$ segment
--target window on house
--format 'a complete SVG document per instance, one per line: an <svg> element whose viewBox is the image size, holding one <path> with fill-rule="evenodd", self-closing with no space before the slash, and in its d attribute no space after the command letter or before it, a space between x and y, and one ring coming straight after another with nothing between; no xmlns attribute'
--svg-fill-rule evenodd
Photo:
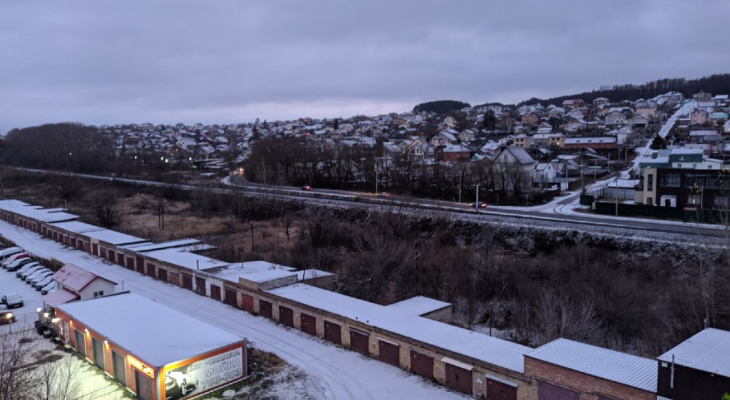
<svg viewBox="0 0 730 400"><path fill-rule="evenodd" d="M669 173L671 174L666 174L662 175L659 177L660 181L660 186L663 187L671 187L676 188L680 187L680 175L677 173Z"/></svg>
<svg viewBox="0 0 730 400"><path fill-rule="evenodd" d="M647 183L647 190L649 191L653 191L653 183L654 179L653 174L648 174Z"/></svg>
<svg viewBox="0 0 730 400"><path fill-rule="evenodd" d="M697 164L693 164L693 168L696 168L697 166Z"/></svg>
<svg viewBox="0 0 730 400"><path fill-rule="evenodd" d="M649 205L653 205L653 197L647 197L647 199L646 204Z"/></svg>
<svg viewBox="0 0 730 400"><path fill-rule="evenodd" d="M701 201L701 195L689 194L687 204L693 206L699 206Z"/></svg>
<svg viewBox="0 0 730 400"><path fill-rule="evenodd" d="M104 292L102 291L98 291L93 293L93 297L99 297L103 296Z"/></svg>
<svg viewBox="0 0 730 400"><path fill-rule="evenodd" d="M730 197L726 196L716 196L714 200L714 208L717 209L722 210L726 210L730 209Z"/></svg>

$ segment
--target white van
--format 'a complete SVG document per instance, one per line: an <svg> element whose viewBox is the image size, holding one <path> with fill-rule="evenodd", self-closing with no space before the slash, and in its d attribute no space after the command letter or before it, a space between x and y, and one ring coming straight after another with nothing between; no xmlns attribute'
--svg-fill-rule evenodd
<svg viewBox="0 0 730 400"><path fill-rule="evenodd" d="M9 257L19 253L23 251L20 247L10 247L0 251L0 261L4 261Z"/></svg>

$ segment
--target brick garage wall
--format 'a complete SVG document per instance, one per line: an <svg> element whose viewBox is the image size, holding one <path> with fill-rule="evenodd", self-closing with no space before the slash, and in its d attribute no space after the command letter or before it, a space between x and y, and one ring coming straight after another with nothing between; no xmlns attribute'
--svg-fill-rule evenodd
<svg viewBox="0 0 730 400"><path fill-rule="evenodd" d="M542 361L525 356L525 377L546 382L581 393L580 400L597 400L599 394L620 400L656 400L656 394L636 388L575 371Z"/></svg>

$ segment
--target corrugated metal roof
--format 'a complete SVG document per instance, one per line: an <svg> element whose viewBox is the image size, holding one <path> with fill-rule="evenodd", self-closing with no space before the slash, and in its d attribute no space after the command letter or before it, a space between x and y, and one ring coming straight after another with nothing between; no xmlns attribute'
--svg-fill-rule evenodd
<svg viewBox="0 0 730 400"><path fill-rule="evenodd" d="M667 362L671 362L674 354L674 362L679 365L702 371L708 372L728 377L730 377L730 332L713 328L706 328L667 352L660 356L658 360Z"/></svg>
<svg viewBox="0 0 730 400"><path fill-rule="evenodd" d="M578 342L562 338L544 345L525 355L526 356L580 372L589 375L652 392L656 392L658 370L658 366L655 360L636 356Z"/></svg>
<svg viewBox="0 0 730 400"><path fill-rule="evenodd" d="M60 270L53 274L53 278L55 281L60 283L65 287L76 293L80 291L98 277L91 272L70 263L64 265Z"/></svg>

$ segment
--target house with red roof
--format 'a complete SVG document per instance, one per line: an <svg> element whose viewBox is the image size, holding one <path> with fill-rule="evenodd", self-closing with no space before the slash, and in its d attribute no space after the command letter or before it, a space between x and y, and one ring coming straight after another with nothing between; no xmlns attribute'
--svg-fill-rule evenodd
<svg viewBox="0 0 730 400"><path fill-rule="evenodd" d="M58 271L54 273L53 278L56 283L56 290L43 297L46 304L52 307L74 300L83 300L111 294L115 292L116 283L95 274L85 269L73 264L67 263Z"/></svg>

